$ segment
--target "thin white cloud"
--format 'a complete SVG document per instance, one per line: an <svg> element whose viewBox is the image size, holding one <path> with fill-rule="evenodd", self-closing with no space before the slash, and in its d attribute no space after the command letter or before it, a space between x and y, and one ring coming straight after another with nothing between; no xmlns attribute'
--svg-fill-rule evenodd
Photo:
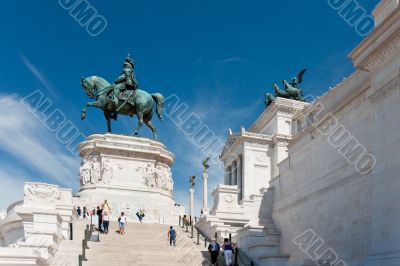
<svg viewBox="0 0 400 266"><path fill-rule="evenodd" d="M72 187L76 186L77 182L77 171L79 164L78 160L63 147L57 140L54 134L49 131L20 101L16 95L0 95L0 125L0 149L7 155L19 162L21 166L25 167L39 173L43 177L65 186Z"/></svg>
<svg viewBox="0 0 400 266"><path fill-rule="evenodd" d="M23 189L24 181L22 177L23 174L19 171L15 169L6 168L2 167L0 170L0 178L1 182L0 191L0 210L6 210L9 205L15 202L23 199Z"/></svg>
<svg viewBox="0 0 400 266"><path fill-rule="evenodd" d="M232 57L216 60L213 62L217 64L223 64L234 63L238 62L241 63L245 63L248 61L240 57L234 56Z"/></svg>
<svg viewBox="0 0 400 266"><path fill-rule="evenodd" d="M19 56L21 60L24 64L30 71L39 81L55 98L57 95L54 90L53 87L47 79L39 70L35 65L31 63L29 59L22 53L20 51Z"/></svg>

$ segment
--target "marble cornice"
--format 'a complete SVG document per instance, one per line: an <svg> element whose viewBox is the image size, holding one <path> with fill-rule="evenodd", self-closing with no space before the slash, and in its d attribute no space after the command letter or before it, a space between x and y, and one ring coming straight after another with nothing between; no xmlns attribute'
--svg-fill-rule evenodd
<svg viewBox="0 0 400 266"><path fill-rule="evenodd" d="M400 46L400 7L396 7L390 15L375 28L373 32L368 35L348 56L353 62L354 66L358 69L370 71L374 69L381 64L395 52Z"/></svg>
<svg viewBox="0 0 400 266"><path fill-rule="evenodd" d="M281 115L286 115L288 116L302 109L309 104L304 102L294 100L277 97L273 103L267 108L262 113L250 128L249 131L255 133L259 132L278 112L284 113Z"/></svg>
<svg viewBox="0 0 400 266"><path fill-rule="evenodd" d="M248 142L264 144L271 144L273 143L272 136L255 133L242 130L240 133L229 135L223 150L220 157L221 160L225 160L227 156L226 157L228 151L233 151L235 150L241 145L245 142Z"/></svg>
<svg viewBox="0 0 400 266"><path fill-rule="evenodd" d="M122 136L111 134L102 135L100 134L95 134L90 136L84 141L78 145L78 150L81 156L84 157L90 153L96 152L101 153L116 155L120 154L124 154L124 156L134 156L137 154L145 154L149 156L158 156L164 158L166 163L169 165L173 164L175 158L173 154L165 148L163 144L152 140L126 136Z"/></svg>

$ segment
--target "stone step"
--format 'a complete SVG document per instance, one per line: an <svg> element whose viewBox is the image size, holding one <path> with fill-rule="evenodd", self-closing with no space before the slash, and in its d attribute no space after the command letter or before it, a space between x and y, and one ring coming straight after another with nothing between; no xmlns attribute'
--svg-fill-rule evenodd
<svg viewBox="0 0 400 266"><path fill-rule="evenodd" d="M248 256L252 257L253 258L257 258L261 256L268 255L279 255L280 249L279 242L269 242L271 243L267 243L254 245L249 246L247 252L248 250Z"/></svg>
<svg viewBox="0 0 400 266"><path fill-rule="evenodd" d="M259 265L266 266L286 266L288 265L289 257L291 256L284 254L281 254L277 255L263 255L259 257L258 256L258 261Z"/></svg>

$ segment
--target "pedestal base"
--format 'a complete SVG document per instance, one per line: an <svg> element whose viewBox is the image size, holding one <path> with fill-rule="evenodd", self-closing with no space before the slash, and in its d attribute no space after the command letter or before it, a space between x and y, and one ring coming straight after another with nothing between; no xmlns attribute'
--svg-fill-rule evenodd
<svg viewBox="0 0 400 266"><path fill-rule="evenodd" d="M183 215L183 207L176 206L172 194L173 182L170 168L174 160L174 155L166 149L165 145L159 142L144 138L107 134L96 134L90 136L77 147L83 159L80 171L81 182L80 197L81 204L90 210L102 205L106 200L112 220L116 220L123 211L129 220L138 222L137 212L143 209L145 216L142 222L177 224L179 220L179 215Z"/></svg>

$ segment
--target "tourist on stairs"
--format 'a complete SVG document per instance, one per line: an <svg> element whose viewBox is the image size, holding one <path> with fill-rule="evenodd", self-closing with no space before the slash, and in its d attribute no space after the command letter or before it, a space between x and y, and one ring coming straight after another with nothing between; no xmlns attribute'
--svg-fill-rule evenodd
<svg viewBox="0 0 400 266"><path fill-rule="evenodd" d="M101 229L102 223L103 208L102 210L98 205L97 207L97 212L96 212L98 219L98 229L101 233L102 231L102 227Z"/></svg>
<svg viewBox="0 0 400 266"><path fill-rule="evenodd" d="M103 216L103 225L104 233L107 234L108 234L109 228L109 215L107 211L104 211Z"/></svg>
<svg viewBox="0 0 400 266"><path fill-rule="evenodd" d="M170 226L170 228L168 232L168 237L170 242L170 246L172 246L172 243L175 247L176 245L176 238L177 234L175 230L174 231L173 226Z"/></svg>
<svg viewBox="0 0 400 266"><path fill-rule="evenodd" d="M215 238L214 237L208 247L209 253L210 251L211 261L212 265L218 265L218 258L220 251L220 247Z"/></svg>
<svg viewBox="0 0 400 266"><path fill-rule="evenodd" d="M125 235L125 227L127 223L127 220L125 214L124 216L124 212L121 212L121 216L118 218L119 226L119 233L123 235L124 233Z"/></svg>
<svg viewBox="0 0 400 266"><path fill-rule="evenodd" d="M142 210L138 210L140 211L136 213L136 215L138 218L141 224L143 221L142 221L145 215L143 210L141 209Z"/></svg>
<svg viewBox="0 0 400 266"><path fill-rule="evenodd" d="M81 211L80 206L78 206L76 211L79 218L81 218Z"/></svg>
<svg viewBox="0 0 400 266"><path fill-rule="evenodd" d="M230 242L228 238L224 238L224 242L222 248L224 251L225 262L227 266L232 266L232 262L233 246L231 242Z"/></svg>

